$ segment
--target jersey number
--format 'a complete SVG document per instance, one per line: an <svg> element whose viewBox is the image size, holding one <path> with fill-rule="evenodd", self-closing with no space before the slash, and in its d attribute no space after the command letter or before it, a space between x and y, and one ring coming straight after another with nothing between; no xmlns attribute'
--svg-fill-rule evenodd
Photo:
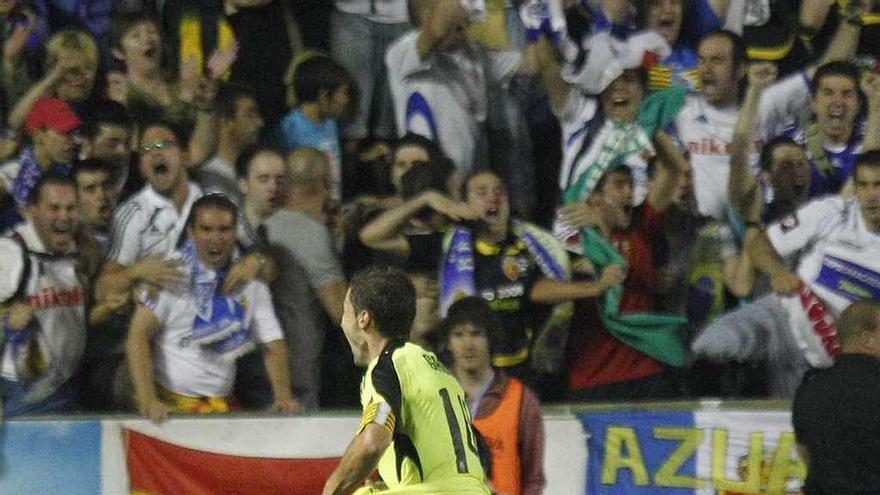
<svg viewBox="0 0 880 495"><path fill-rule="evenodd" d="M457 471L460 473L469 473L464 445L462 437L462 428L455 413L454 407L447 388L443 388L438 391L443 404L456 458ZM460 408L462 418L466 421L463 428L466 435L467 447L475 456L479 457L476 442L472 428L468 421L469 415L463 399L457 395L459 410Z"/></svg>

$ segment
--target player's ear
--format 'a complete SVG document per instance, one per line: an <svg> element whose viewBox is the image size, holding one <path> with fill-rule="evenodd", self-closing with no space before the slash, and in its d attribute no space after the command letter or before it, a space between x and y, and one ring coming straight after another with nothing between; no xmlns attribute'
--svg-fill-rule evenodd
<svg viewBox="0 0 880 495"><path fill-rule="evenodd" d="M371 315L366 311L364 310L359 313L357 317L357 321L358 325L361 330L365 330L370 324L371 320Z"/></svg>

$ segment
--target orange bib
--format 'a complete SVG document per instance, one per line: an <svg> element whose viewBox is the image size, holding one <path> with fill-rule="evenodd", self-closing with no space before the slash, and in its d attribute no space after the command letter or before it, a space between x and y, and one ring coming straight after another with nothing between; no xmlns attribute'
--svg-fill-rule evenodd
<svg viewBox="0 0 880 495"><path fill-rule="evenodd" d="M492 461L492 475L491 479L499 495L520 495L521 489L521 462L518 449L518 442L519 422L523 391L523 384L515 378L508 378L503 397L497 408L490 415L474 420L474 425L483 436L491 449Z"/></svg>

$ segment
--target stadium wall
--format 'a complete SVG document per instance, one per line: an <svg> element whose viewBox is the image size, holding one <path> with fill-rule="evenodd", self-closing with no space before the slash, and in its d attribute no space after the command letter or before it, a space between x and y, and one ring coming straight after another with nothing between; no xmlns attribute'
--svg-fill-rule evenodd
<svg viewBox="0 0 880 495"><path fill-rule="evenodd" d="M71 495L86 494L173 493L164 487L193 482L191 493L220 493L225 486L229 493L275 493L266 487L286 486L284 493L311 493L318 489L343 452L357 426L358 418L352 414L326 414L293 418L259 417L242 415L171 419L160 426L132 417L15 420L3 424L0 445L0 494L66 493ZM805 472L796 454L786 404L767 402L731 403L707 402L699 403L652 404L546 408L544 421L547 443L545 455L546 495L563 495L601 493L637 494L642 493L683 494L798 493Z"/></svg>

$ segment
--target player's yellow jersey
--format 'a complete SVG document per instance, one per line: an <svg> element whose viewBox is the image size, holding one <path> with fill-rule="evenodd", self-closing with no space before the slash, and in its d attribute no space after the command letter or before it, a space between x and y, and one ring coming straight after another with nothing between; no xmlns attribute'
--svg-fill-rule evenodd
<svg viewBox="0 0 880 495"><path fill-rule="evenodd" d="M393 442L380 460L378 470L385 484L393 491L399 487L427 484L437 488L430 493L488 494L484 473L479 460L476 439L462 388L434 354L414 344L398 342L389 344L368 368L361 385L361 402L364 408L361 428L372 422L383 424L392 431Z"/></svg>

